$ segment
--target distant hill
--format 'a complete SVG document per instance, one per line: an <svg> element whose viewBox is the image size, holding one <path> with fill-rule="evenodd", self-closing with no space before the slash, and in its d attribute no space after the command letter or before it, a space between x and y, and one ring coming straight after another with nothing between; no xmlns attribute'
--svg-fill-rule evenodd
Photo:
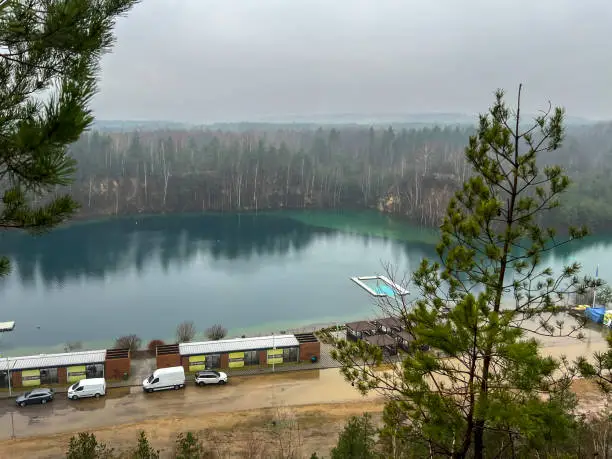
<svg viewBox="0 0 612 459"><path fill-rule="evenodd" d="M420 114L378 114L374 115L358 114L347 114L276 116L262 117L252 121L220 122L205 124L164 121L120 120L96 120L93 125L94 130L109 132L150 131L163 129L182 130L192 129L197 127L206 129L230 131L240 131L264 129L272 127L298 129L315 129L320 126L355 127L372 125L377 126L392 126L396 128L420 128L438 126L471 126L477 122L477 115L470 115L458 113L422 113ZM568 116L566 120L567 125L589 125L597 123L597 121L579 117ZM526 115L525 121L533 119L536 115Z"/></svg>
<svg viewBox="0 0 612 459"><path fill-rule="evenodd" d="M93 124L93 130L112 132L123 131L133 131L137 130L150 131L164 129L188 129L193 127L193 125L186 123L167 121L153 121L131 120L98 120L96 119Z"/></svg>

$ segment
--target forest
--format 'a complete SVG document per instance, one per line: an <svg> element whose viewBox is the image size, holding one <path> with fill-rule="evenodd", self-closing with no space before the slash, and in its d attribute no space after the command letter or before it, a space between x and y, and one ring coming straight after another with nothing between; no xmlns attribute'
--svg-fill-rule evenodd
<svg viewBox="0 0 612 459"><path fill-rule="evenodd" d="M227 212L288 209L373 209L407 218L414 223L425 226L438 226L449 199L471 173L464 156L464 150L475 128L452 126L407 128L356 125L342 126L275 125L257 124L239 129L172 128L126 132L93 131L85 134L70 147L70 155L78 162L76 177L67 190L81 205L80 218L113 215L214 211ZM563 165L574 183L565 195L563 205L551 216L554 225L561 228L571 224L587 224L595 233L612 229L612 186L609 180L612 170L612 122L587 125L569 125L563 147L543 159L543 163ZM56 193L67 191L57 187Z"/></svg>

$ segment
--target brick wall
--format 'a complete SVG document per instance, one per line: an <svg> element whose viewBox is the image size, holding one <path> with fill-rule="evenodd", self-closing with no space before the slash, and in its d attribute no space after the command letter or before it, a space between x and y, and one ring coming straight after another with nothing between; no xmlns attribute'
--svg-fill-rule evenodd
<svg viewBox="0 0 612 459"><path fill-rule="evenodd" d="M157 368L165 368L177 366L181 366L181 358L180 354L168 354L164 355L158 355L156 359L156 364Z"/></svg>
<svg viewBox="0 0 612 459"><path fill-rule="evenodd" d="M266 366L267 364L267 351L265 350L260 350L259 353L259 364L262 366Z"/></svg>
<svg viewBox="0 0 612 459"><path fill-rule="evenodd" d="M227 353L222 353L220 356L220 368L223 369L227 369L229 366L229 354Z"/></svg>
<svg viewBox="0 0 612 459"><path fill-rule="evenodd" d="M184 370L186 373L189 372L189 356L181 356L181 365L183 366Z"/></svg>
<svg viewBox="0 0 612 459"><path fill-rule="evenodd" d="M308 361L313 355L320 359L320 342L309 342L300 344L299 349L299 361Z"/></svg>
<svg viewBox="0 0 612 459"><path fill-rule="evenodd" d="M59 384L67 384L67 368L65 367L58 367L57 371L58 381Z"/></svg>
<svg viewBox="0 0 612 459"><path fill-rule="evenodd" d="M22 378L21 371L12 371L11 374L11 379L12 387L22 387Z"/></svg>
<svg viewBox="0 0 612 459"><path fill-rule="evenodd" d="M129 357L127 358L121 358L107 359L105 362L105 378L115 380L123 379L125 372L129 375L130 371L131 362Z"/></svg>

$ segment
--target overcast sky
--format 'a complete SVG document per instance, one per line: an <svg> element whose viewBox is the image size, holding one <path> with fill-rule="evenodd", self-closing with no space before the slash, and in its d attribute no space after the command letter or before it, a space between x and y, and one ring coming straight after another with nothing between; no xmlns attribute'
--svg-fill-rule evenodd
<svg viewBox="0 0 612 459"><path fill-rule="evenodd" d="M265 118L352 113L368 114L454 112L471 114L484 111L492 100L492 91L501 86L514 94L519 82L525 85L526 110L544 107L548 100L566 107L568 115L612 120L612 0L214 0L145 0L117 25L118 41L113 53L103 59L100 92L93 105L98 119L163 120L194 122L257 120Z"/></svg>

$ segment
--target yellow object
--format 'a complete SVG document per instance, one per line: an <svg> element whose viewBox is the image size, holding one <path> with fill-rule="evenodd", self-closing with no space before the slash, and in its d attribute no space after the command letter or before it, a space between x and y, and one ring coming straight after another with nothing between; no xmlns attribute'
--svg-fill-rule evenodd
<svg viewBox="0 0 612 459"><path fill-rule="evenodd" d="M26 387L33 386L38 386L41 384L40 379L40 370L36 369L37 370L24 370L21 372L22 380L22 386Z"/></svg>
<svg viewBox="0 0 612 459"><path fill-rule="evenodd" d="M198 355L196 356L189 356L189 371L197 371L204 370L205 368L205 355Z"/></svg>
<svg viewBox="0 0 612 459"><path fill-rule="evenodd" d="M231 368L235 368L244 367L244 352L235 352L233 353L229 353L229 367Z"/></svg>
<svg viewBox="0 0 612 459"><path fill-rule="evenodd" d="M267 362L269 365L272 364L282 364L283 362L283 349L268 349L267 352Z"/></svg>
<svg viewBox="0 0 612 459"><path fill-rule="evenodd" d="M67 368L67 380L69 383L76 382L82 379L86 379L86 367L84 366L72 366Z"/></svg>

